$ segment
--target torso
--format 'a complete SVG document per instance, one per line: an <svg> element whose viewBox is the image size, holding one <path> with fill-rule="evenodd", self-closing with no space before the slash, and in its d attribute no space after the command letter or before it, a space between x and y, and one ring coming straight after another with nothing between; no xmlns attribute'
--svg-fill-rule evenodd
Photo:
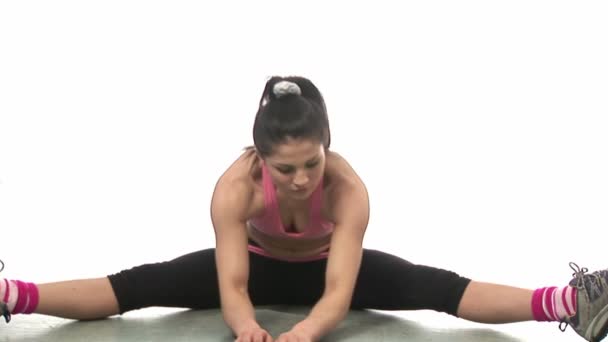
<svg viewBox="0 0 608 342"><path fill-rule="evenodd" d="M247 178L253 190L251 205L248 211L246 228L248 237L269 253L278 258L305 258L317 255L326 249L331 239L331 234L320 238L312 239L293 239L268 235L253 227L247 220L263 213L265 206L259 159L254 153L245 152L231 168L237 168L233 171ZM284 227L291 232L302 232L309 224L309 208L304 206L298 207L290 207L288 203L277 194L281 219ZM321 214L328 220L332 221L331 206L332 183L331 165L338 156L329 151L326 155L326 170L324 176L324 184Z"/></svg>
<svg viewBox="0 0 608 342"><path fill-rule="evenodd" d="M331 235L316 239L298 240L273 237L265 234L254 228L248 222L247 227L248 237L269 253L280 259L301 258L306 258L317 255L326 249L331 239Z"/></svg>

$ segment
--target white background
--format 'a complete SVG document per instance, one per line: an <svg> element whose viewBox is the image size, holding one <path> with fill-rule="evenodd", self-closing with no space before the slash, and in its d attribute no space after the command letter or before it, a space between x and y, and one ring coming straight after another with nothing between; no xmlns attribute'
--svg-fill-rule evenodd
<svg viewBox="0 0 608 342"><path fill-rule="evenodd" d="M569 260L594 269L608 267L605 236L608 225L608 62L608 5L601 1L430 1L418 2L164 1L17 1L0 3L0 258L8 264L3 276L39 282L103 275L142 263L166 260L214 244L209 212L211 194L217 178L251 141L251 125L264 84L270 75L302 75L310 78L324 94L330 115L333 149L348 159L369 187L372 215L364 246L385 250L412 261L447 268L473 278L527 287L565 284L570 278Z"/></svg>

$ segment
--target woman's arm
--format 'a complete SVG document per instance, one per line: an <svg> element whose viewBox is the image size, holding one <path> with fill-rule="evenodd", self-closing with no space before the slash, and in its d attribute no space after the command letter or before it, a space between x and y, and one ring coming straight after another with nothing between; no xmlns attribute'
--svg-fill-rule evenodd
<svg viewBox="0 0 608 342"><path fill-rule="evenodd" d="M249 262L247 247L246 219L248 208L252 194L251 190L244 181L238 181L220 180L215 189L211 205L211 215L216 237L216 258L222 311L224 319L237 337L243 336L253 332L261 330L255 319L254 309L248 294Z"/></svg>
<svg viewBox="0 0 608 342"><path fill-rule="evenodd" d="M338 168L343 170L338 174L347 175L338 179L330 196L332 217L335 225L331 243L326 272L325 289L323 294L306 319L294 326L293 330L301 330L314 341L319 339L337 326L349 311L353 293L361 262L363 239L369 218L369 200L364 184L345 161L339 161L343 165Z"/></svg>

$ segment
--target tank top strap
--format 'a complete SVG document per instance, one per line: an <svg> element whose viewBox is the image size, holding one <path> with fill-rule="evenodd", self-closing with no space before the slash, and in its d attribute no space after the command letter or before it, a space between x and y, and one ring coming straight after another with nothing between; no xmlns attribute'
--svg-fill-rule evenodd
<svg viewBox="0 0 608 342"><path fill-rule="evenodd" d="M271 216L278 213L278 205L275 188L266 165L265 162L262 162L262 184L264 193L264 197L265 211L264 215L268 218L275 219L269 216Z"/></svg>
<svg viewBox="0 0 608 342"><path fill-rule="evenodd" d="M323 188L323 179L322 177L317 187L311 195L310 212L311 222L318 223L321 219L322 202Z"/></svg>

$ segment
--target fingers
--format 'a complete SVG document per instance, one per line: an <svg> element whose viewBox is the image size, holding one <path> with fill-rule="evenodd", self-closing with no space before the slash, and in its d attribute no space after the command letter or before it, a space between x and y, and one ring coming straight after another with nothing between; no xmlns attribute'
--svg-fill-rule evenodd
<svg viewBox="0 0 608 342"><path fill-rule="evenodd" d="M256 329L252 330L246 331L239 335L235 341L236 342L273 342L273 340L270 334L264 330L262 329Z"/></svg>

